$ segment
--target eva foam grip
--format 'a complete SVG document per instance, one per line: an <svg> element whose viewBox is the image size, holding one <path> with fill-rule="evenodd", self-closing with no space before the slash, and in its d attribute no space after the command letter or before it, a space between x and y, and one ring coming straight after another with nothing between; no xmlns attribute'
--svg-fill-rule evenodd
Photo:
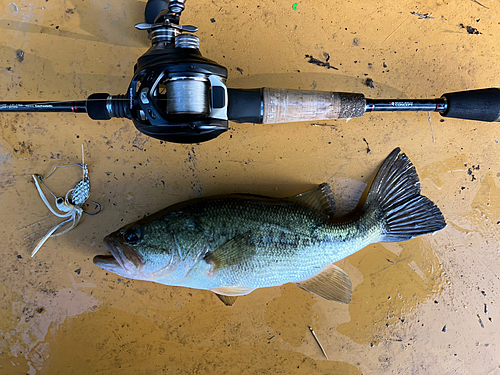
<svg viewBox="0 0 500 375"><path fill-rule="evenodd" d="M263 88L251 89L234 89L228 88L228 103L227 114L230 121L241 123L251 123L262 124L263 93Z"/></svg>
<svg viewBox="0 0 500 375"><path fill-rule="evenodd" d="M445 117L491 122L500 121L500 89L494 88L490 88L488 89L482 89L444 94L442 97L446 99L447 105L447 110L441 114Z"/></svg>
<svg viewBox="0 0 500 375"><path fill-rule="evenodd" d="M91 94L88 98L86 103L86 107L87 113L90 118L94 120L109 120L111 117L106 107L109 94L105 93L94 93L96 94Z"/></svg>
<svg viewBox="0 0 500 375"><path fill-rule="evenodd" d="M366 100L363 94L343 93L316 91L277 89L263 88L263 95L264 107L262 124L283 123L305 121L318 121L332 119L344 119L363 116L366 108Z"/></svg>

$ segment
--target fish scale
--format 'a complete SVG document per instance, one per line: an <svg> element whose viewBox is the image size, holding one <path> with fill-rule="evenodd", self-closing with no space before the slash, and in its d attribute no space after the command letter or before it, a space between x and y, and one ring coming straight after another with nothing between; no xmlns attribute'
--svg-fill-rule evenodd
<svg viewBox="0 0 500 375"><path fill-rule="evenodd" d="M191 226L194 221L200 225L198 236L207 236L204 242L209 243L209 247L205 249L206 253L217 248L233 238L253 230L263 230L263 224L272 233L257 238L256 244L260 245L259 252L248 261L216 271L210 279L206 279L204 275L207 265L201 262L189 272L189 277L179 281L178 285L196 287L202 284L206 287L214 287L221 285L247 286L256 288L298 281L312 276L327 265L355 252L372 241L369 236L381 236L376 231L368 232L368 235L359 235L356 222L338 223L326 221L325 215L302 205L282 199L274 199L236 196L232 197L200 200L194 205L188 205L179 210L183 213L176 215L178 219L165 227L185 251L182 255L182 261L189 262L200 257L200 248L190 246L194 239L191 235L186 238L178 233L186 233L186 227ZM154 237L148 239L146 233L143 238L151 245L165 236L158 236L158 228L154 229ZM316 227L314 236L308 235ZM269 272L269 264L272 264L273 272ZM359 244L354 243L352 239L356 240ZM245 256L243 249L241 256Z"/></svg>

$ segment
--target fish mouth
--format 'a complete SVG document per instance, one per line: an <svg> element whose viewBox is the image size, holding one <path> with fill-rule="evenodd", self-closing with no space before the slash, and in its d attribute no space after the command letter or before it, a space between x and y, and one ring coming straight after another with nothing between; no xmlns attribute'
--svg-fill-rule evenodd
<svg viewBox="0 0 500 375"><path fill-rule="evenodd" d="M93 258L93 263L103 269L117 274L123 276L130 277L140 272L145 263L136 251L114 238L113 235L109 235L104 238L104 243L112 255L98 255Z"/></svg>

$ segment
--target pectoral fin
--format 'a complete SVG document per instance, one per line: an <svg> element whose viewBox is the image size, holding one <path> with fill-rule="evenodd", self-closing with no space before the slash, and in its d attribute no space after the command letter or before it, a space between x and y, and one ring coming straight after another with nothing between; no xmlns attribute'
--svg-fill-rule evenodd
<svg viewBox="0 0 500 375"><path fill-rule="evenodd" d="M238 297L236 296L228 296L215 293L218 298L227 306L231 306L234 304Z"/></svg>
<svg viewBox="0 0 500 375"><path fill-rule="evenodd" d="M245 287L241 286L235 287L237 286L230 286L226 287L220 287L212 289L210 291L214 292L219 295L228 296L239 296L246 295L252 292L256 288Z"/></svg>
<svg viewBox="0 0 500 375"><path fill-rule="evenodd" d="M351 301L352 287L351 281L347 273L335 265L331 264L324 269L317 275L303 281L295 283L301 288L316 295L328 300L347 304Z"/></svg>
<svg viewBox="0 0 500 375"><path fill-rule="evenodd" d="M241 263L250 258L256 253L256 248L251 238L252 234L250 230L247 232L237 236L205 255L204 260L213 266L212 270L214 271L218 269L224 268Z"/></svg>

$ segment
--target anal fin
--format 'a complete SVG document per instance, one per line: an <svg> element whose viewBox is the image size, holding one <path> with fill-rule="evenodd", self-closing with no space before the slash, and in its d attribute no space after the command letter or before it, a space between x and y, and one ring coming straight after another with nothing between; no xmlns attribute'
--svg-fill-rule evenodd
<svg viewBox="0 0 500 375"><path fill-rule="evenodd" d="M227 306L231 306L234 304L238 297L236 296L228 296L215 293L218 298Z"/></svg>
<svg viewBox="0 0 500 375"><path fill-rule="evenodd" d="M246 295L252 292L255 288L246 287L240 286L229 286L225 287L218 287L210 290L213 292L224 296L239 296Z"/></svg>
<svg viewBox="0 0 500 375"><path fill-rule="evenodd" d="M301 288L309 292L328 300L347 304L351 301L352 287L351 281L347 273L335 265L331 264L326 267L318 274L308 279L295 283Z"/></svg>

